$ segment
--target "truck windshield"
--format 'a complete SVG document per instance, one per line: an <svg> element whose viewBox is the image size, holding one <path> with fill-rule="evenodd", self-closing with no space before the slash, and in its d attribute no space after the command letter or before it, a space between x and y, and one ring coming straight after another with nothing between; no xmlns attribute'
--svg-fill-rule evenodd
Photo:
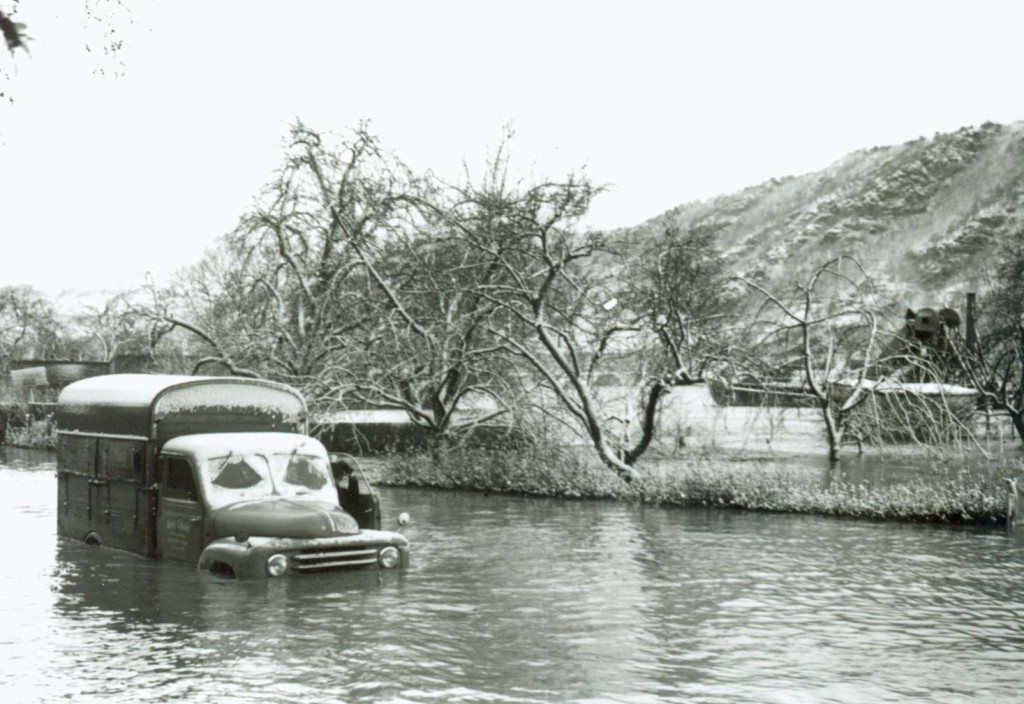
<svg viewBox="0 0 1024 704"><path fill-rule="evenodd" d="M206 497L212 509L240 501L277 497L337 503L337 493L332 481L326 457L294 453L249 454L233 453L218 457L211 457L201 464L200 471Z"/></svg>

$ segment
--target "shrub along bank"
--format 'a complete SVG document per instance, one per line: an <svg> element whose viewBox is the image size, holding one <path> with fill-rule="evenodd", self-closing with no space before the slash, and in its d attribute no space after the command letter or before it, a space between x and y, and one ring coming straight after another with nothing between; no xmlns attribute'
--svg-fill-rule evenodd
<svg viewBox="0 0 1024 704"><path fill-rule="evenodd" d="M40 419L29 417L24 424L16 427L8 426L4 443L10 446L37 449L57 449L57 433L55 424L51 416Z"/></svg>
<svg viewBox="0 0 1024 704"><path fill-rule="evenodd" d="M11 446L44 449L56 449L56 427L51 414L34 413L27 402L0 397L0 443Z"/></svg>
<svg viewBox="0 0 1024 704"><path fill-rule="evenodd" d="M637 468L637 481L627 486L606 468L571 450L531 448L497 452L479 448L440 447L428 452L397 454L369 461L375 480L381 484L510 493L555 497L612 499L681 506L701 506L881 519L973 524L1000 524L1006 522L1007 490L1003 477L1021 476L1024 468L1018 459L975 464L968 468L936 463L929 471L881 483L860 483L836 478L824 483L821 472L772 461L725 459L698 454L681 459L653 461Z"/></svg>

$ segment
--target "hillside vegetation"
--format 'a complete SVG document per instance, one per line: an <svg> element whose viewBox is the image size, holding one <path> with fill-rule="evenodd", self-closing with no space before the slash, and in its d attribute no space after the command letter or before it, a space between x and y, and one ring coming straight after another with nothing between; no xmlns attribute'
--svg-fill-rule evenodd
<svg viewBox="0 0 1024 704"><path fill-rule="evenodd" d="M922 138L896 146L873 148L852 153L819 172L773 180L707 201L681 205L621 235L630 238L649 238L671 223L682 228L711 228L732 272L763 283L776 285L798 278L834 255L847 254L860 257L886 299L912 306L950 306L961 310L966 291L984 292L1000 255L1000 244L1024 226L1024 123L1007 126L987 123L927 139Z"/></svg>

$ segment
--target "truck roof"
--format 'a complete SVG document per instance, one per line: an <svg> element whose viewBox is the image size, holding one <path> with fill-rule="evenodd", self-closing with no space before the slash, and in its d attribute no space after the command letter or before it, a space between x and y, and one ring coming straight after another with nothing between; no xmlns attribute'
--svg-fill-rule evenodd
<svg viewBox="0 0 1024 704"><path fill-rule="evenodd" d="M207 377L149 374L115 374L92 377L66 386L58 397L57 422L58 431L113 435L127 435L162 441L184 434L224 431L272 431L303 432L306 419L306 404L300 393L291 387L270 381L235 377Z"/></svg>
<svg viewBox="0 0 1024 704"><path fill-rule="evenodd" d="M251 433L241 432L239 433L210 433L180 436L164 444L162 452L183 455L202 461L231 452L241 455L252 453L290 453L294 451L326 456L327 452L323 445L316 439L296 433L270 432Z"/></svg>

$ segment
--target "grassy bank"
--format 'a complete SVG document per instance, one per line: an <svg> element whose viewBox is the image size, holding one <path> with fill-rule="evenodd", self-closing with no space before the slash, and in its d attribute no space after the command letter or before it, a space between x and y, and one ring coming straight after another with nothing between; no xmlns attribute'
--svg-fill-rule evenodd
<svg viewBox="0 0 1024 704"><path fill-rule="evenodd" d="M883 482L859 482L846 479L840 474L805 468L781 461L730 459L703 453L647 463L637 468L638 481L631 485L624 484L608 470L580 452L531 448L514 451L491 452L481 449L442 448L433 451L395 455L370 462L377 481L383 484L510 493L554 497L613 499L682 506L711 506L737 509L820 514L837 516L953 523L1004 524L1007 510L1007 492L1003 477L1020 476L1024 470L1019 460L1001 460L970 465L934 463L923 472Z"/></svg>

